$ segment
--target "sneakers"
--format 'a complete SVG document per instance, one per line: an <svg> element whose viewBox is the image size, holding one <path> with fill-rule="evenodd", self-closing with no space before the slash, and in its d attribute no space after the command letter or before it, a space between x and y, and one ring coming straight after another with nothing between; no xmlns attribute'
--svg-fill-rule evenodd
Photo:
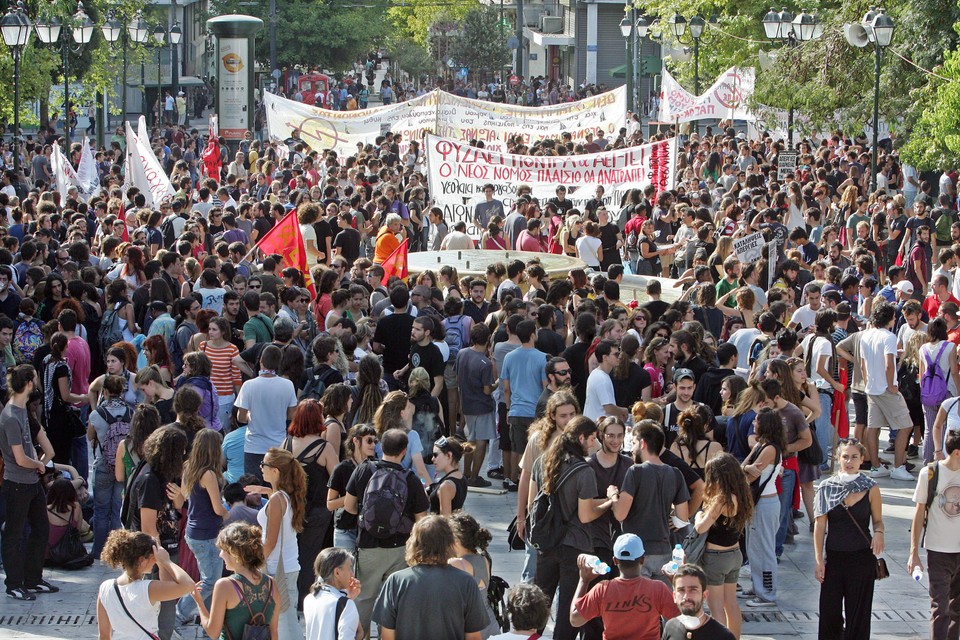
<svg viewBox="0 0 960 640"><path fill-rule="evenodd" d="M519 487L518 484L509 479L505 479L502 484L503 488L510 492L517 492Z"/></svg>
<svg viewBox="0 0 960 640"><path fill-rule="evenodd" d="M915 458L919 456L919 450L917 445L908 445L906 452L907 456L911 458Z"/></svg>
<svg viewBox="0 0 960 640"><path fill-rule="evenodd" d="M25 590L34 594L50 594L57 593L61 590L59 588L42 579L37 585L24 587Z"/></svg>
<svg viewBox="0 0 960 640"><path fill-rule="evenodd" d="M871 478L876 479L878 478L889 477L891 476L891 471L885 466L881 466L876 468L872 468L867 475Z"/></svg>
<svg viewBox="0 0 960 640"><path fill-rule="evenodd" d="M751 569L749 564L745 564L740 567L739 573L739 578L750 578L752 575Z"/></svg>
<svg viewBox="0 0 960 640"><path fill-rule="evenodd" d="M902 467L897 467L890 472L891 479L903 481L914 481L915 479L913 476L905 467L901 466Z"/></svg>
<svg viewBox="0 0 960 640"><path fill-rule="evenodd" d="M499 480L503 480L505 476L504 477L504 472L502 467L496 467L498 468L488 470L486 474L488 478Z"/></svg>
<svg viewBox="0 0 960 640"><path fill-rule="evenodd" d="M889 453L894 453L895 451L895 445L891 442L888 447L884 449L884 452Z"/></svg>
<svg viewBox="0 0 960 640"><path fill-rule="evenodd" d="M468 480L467 484L469 487L482 488L489 488L493 484L479 475L478 477L472 480Z"/></svg>
<svg viewBox="0 0 960 640"><path fill-rule="evenodd" d="M774 608L778 606L775 602L768 601L758 596L744 602L744 605L751 608Z"/></svg>
<svg viewBox="0 0 960 640"><path fill-rule="evenodd" d="M36 596L29 591L23 588L7 588L6 593L7 597L23 601L32 601L36 600Z"/></svg>
<svg viewBox="0 0 960 640"><path fill-rule="evenodd" d="M744 589L737 593L737 598L744 599L748 599L756 597L755 592L751 589Z"/></svg>

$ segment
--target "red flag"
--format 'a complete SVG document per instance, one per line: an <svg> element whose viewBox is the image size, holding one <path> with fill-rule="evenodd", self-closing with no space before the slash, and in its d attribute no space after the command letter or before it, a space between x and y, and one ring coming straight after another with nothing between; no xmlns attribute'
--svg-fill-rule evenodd
<svg viewBox="0 0 960 640"><path fill-rule="evenodd" d="M408 249L409 239L405 239L386 259L382 264L384 271L384 275L382 279L382 285L386 286L391 276L396 276L402 279L408 277Z"/></svg>
<svg viewBox="0 0 960 640"><path fill-rule="evenodd" d="M122 200L120 206L118 213L118 219L122 227L122 242L129 242L129 236L127 224L127 219L125 211L125 207Z"/></svg>
<svg viewBox="0 0 960 640"><path fill-rule="evenodd" d="M292 210L269 231L264 236L256 245L264 254L278 254L282 256L286 266L291 266L300 270L304 277L305 285L310 291L312 296L316 298L316 291L308 268L305 248L295 210Z"/></svg>

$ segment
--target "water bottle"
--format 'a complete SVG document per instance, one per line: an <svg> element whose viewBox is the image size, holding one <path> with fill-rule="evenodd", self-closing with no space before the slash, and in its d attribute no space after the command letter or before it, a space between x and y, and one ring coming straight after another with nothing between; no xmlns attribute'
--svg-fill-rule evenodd
<svg viewBox="0 0 960 640"><path fill-rule="evenodd" d="M672 554L672 561L670 565L671 570L674 574L678 571L679 567L685 563L685 553L681 544L676 544Z"/></svg>
<svg viewBox="0 0 960 640"><path fill-rule="evenodd" d="M611 571L610 567L596 556L586 554L586 563L592 570L595 575L603 575L607 574Z"/></svg>
<svg viewBox="0 0 960 640"><path fill-rule="evenodd" d="M922 581L923 574L923 570L919 566L915 566L911 574L914 580L918 582Z"/></svg>

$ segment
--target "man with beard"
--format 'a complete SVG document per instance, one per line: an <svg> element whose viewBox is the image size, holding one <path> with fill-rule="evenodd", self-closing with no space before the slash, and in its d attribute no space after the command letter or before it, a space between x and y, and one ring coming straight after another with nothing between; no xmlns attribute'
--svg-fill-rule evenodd
<svg viewBox="0 0 960 640"><path fill-rule="evenodd" d="M703 604L707 598L706 577L701 567L691 564L685 564L680 567L673 577L673 591L674 601L680 610L680 615L666 622L661 640L735 640L735 636L724 626L703 611Z"/></svg>

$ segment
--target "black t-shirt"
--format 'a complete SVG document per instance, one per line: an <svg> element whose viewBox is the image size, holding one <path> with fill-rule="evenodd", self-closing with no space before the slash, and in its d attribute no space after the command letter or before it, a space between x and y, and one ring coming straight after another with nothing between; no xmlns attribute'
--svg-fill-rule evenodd
<svg viewBox="0 0 960 640"><path fill-rule="evenodd" d="M559 198L555 197L548 200L547 204L552 204L556 206L559 213L561 217L565 217L568 211L574 207L574 205L572 201L566 198L561 201Z"/></svg>
<svg viewBox="0 0 960 640"><path fill-rule="evenodd" d="M582 408L585 401L587 376L586 355L591 343L583 342L577 342L565 350L562 357L566 360L571 369L571 373L570 384Z"/></svg>
<svg viewBox="0 0 960 640"><path fill-rule="evenodd" d="M313 225L317 240L317 248L322 252L326 253L326 241L328 238L332 241L334 237L334 233L329 223L325 220L317 220ZM331 256L327 256L327 260L330 260Z"/></svg>
<svg viewBox="0 0 960 640"><path fill-rule="evenodd" d="M341 497L345 496L348 483L353 473L357 466L352 458L348 458L341 461L335 468L328 482L328 489L334 489ZM358 523L358 516L350 513L342 508L335 512L334 520L335 528L344 531L356 531Z"/></svg>
<svg viewBox="0 0 960 640"><path fill-rule="evenodd" d="M640 399L642 390L650 386L652 382L649 374L645 369L635 362L631 362L626 377L621 379L616 376L616 370L611 376L614 388L616 402L617 406L629 408Z"/></svg>
<svg viewBox="0 0 960 640"><path fill-rule="evenodd" d="M331 246L335 248L340 248L341 254L351 268L353 264L359 257L361 241L361 234L355 229L350 228L341 230L336 236Z"/></svg>
<svg viewBox="0 0 960 640"><path fill-rule="evenodd" d="M735 636L725 627L715 619L711 618L700 627L692 631L688 631L678 619L674 618L665 623L661 640L735 640Z"/></svg>
<svg viewBox="0 0 960 640"><path fill-rule="evenodd" d="M612 223L609 223L600 227L600 237L603 254L602 266L607 266L621 263L620 252L617 247L618 237L621 232L618 226Z"/></svg>
<svg viewBox="0 0 960 640"><path fill-rule="evenodd" d="M480 323L484 322L489 312L489 304L486 300L478 307L471 298L464 301L463 309L463 313L472 319L476 323Z"/></svg>
<svg viewBox="0 0 960 640"><path fill-rule="evenodd" d="M273 222L271 218L263 217L258 217L254 222L254 228L258 233L258 239L262 239L266 233L270 231L273 226Z"/></svg>
<svg viewBox="0 0 960 640"><path fill-rule="evenodd" d="M141 471L134 480L130 490L129 528L133 531L141 531L141 509L146 508L159 512L164 509L167 501L166 489L167 481L158 474L152 471L149 464L145 464Z"/></svg>
<svg viewBox="0 0 960 640"><path fill-rule="evenodd" d="M383 345L383 370L388 375L406 366L408 359L411 331L414 319L409 313L395 313L380 319L378 323L373 339L376 343Z"/></svg>
<svg viewBox="0 0 960 640"><path fill-rule="evenodd" d="M688 490L694 484L702 479L696 471L679 456L678 456L667 448L661 453L660 458L663 463L680 471Z"/></svg>
<svg viewBox="0 0 960 640"><path fill-rule="evenodd" d="M440 349L432 343L422 346L416 343L411 343L410 348L410 362L411 368L423 367L432 378L444 375L445 365Z"/></svg>
<svg viewBox="0 0 960 640"><path fill-rule="evenodd" d="M555 331L550 329L543 328L538 330L535 342L535 348L547 354L552 357L558 356L562 353L566 346L563 338Z"/></svg>
<svg viewBox="0 0 960 640"><path fill-rule="evenodd" d="M648 311L653 321L659 318L670 308L670 304L662 300L652 300L640 306Z"/></svg>
<svg viewBox="0 0 960 640"><path fill-rule="evenodd" d="M348 482L345 492L358 498L359 510L362 514L362 502L365 489L378 465L386 466L398 470L403 470L400 465L386 461L367 461L355 469ZM407 479L407 498L404 509L404 517L409 518L411 527L415 514L428 512L429 508L429 502L422 483L412 471L405 471ZM394 548L403 546L410 534L398 533L391 537L384 539L375 538L361 527L359 527L358 548Z"/></svg>

